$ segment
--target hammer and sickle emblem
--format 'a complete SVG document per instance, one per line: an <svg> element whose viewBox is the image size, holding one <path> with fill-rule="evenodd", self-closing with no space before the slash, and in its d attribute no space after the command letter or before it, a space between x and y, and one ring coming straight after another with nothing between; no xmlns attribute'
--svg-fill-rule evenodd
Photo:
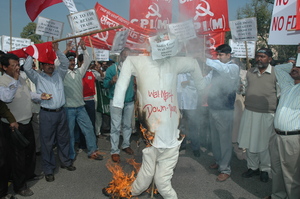
<svg viewBox="0 0 300 199"><path fill-rule="evenodd" d="M149 18L151 16L158 16L160 19L161 15L159 12L159 6L155 3L153 3L154 5L150 5L148 8L148 15L147 13L146 18ZM152 12L153 13L150 12L151 10ZM155 5L155 7L153 6Z"/></svg>
<svg viewBox="0 0 300 199"><path fill-rule="evenodd" d="M201 1L206 5L202 7L202 3L198 4L196 8L196 15L194 16L194 20L197 20L198 18L199 17L208 15L213 16L214 16L214 12L213 14L210 10L210 6L208 2L204 0ZM197 11L199 10L203 11L201 12Z"/></svg>
<svg viewBox="0 0 300 199"><path fill-rule="evenodd" d="M106 43L107 43L107 41L109 34L108 32L100 32L102 33L97 33L94 37Z"/></svg>

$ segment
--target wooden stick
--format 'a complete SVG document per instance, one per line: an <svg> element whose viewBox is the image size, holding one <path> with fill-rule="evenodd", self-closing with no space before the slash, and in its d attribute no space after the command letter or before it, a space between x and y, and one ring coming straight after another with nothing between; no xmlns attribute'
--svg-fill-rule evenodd
<svg viewBox="0 0 300 199"><path fill-rule="evenodd" d="M80 37L88 36L94 34L107 31L117 29L119 29L123 27L124 26L121 25L113 27L100 30L97 30L86 33L79 35L77 35L73 36L60 39L54 40L51 42L58 42L66 40L75 38Z"/></svg>
<svg viewBox="0 0 300 199"><path fill-rule="evenodd" d="M154 196L154 186L155 188L154 184L154 180L153 178L151 189L151 198L155 197Z"/></svg>

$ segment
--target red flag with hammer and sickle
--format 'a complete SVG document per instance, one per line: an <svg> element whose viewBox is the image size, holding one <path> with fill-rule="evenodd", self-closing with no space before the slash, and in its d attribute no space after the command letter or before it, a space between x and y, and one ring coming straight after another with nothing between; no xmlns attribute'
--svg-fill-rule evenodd
<svg viewBox="0 0 300 199"><path fill-rule="evenodd" d="M143 28L154 30L158 31L167 29L167 24L171 23L172 21L172 0L142 0L144 1L138 0L131 0L130 3L130 22L135 24Z"/></svg>
<svg viewBox="0 0 300 199"><path fill-rule="evenodd" d="M230 31L229 25L228 18L228 7L227 0L217 0L219 1L211 0L192 0L194 1L186 0L179 0L179 3L180 21L184 21L192 18L194 22L195 28L198 34L208 34L217 32Z"/></svg>

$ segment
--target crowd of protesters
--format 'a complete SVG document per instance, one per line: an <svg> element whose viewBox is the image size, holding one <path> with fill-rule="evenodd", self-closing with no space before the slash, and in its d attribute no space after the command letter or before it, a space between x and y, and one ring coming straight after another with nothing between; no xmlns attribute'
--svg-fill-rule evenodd
<svg viewBox="0 0 300 199"><path fill-rule="evenodd" d="M33 58L29 56L21 68L18 56L1 52L0 101L1 128L0 133L0 199L17 198L8 193L8 181L12 181L14 192L22 196L30 196L34 194L26 182L44 178L49 182L55 181L54 172L56 166L54 148L58 153L61 168L71 171L75 170L76 153L86 149L88 159L99 160L103 159L97 145L97 137L105 131L110 131L111 151L112 162L120 163L119 139L122 132L123 140L120 148L129 155L133 155L134 151L130 146L130 138L135 126L136 81L132 75L125 97L123 110L112 106L115 88L123 64L131 52L127 47L122 51L118 62L110 61L104 62L92 61L82 40L78 43L83 53L79 54L72 50L72 46L69 42L65 51L61 52L58 47L58 43L51 44L57 58L39 61L39 68L35 64ZM233 152L241 159L247 159L248 170L241 174L245 179L258 175L262 182L268 182L272 176L272 194L269 198L284 198L295 199L300 197L300 145L300 86L300 67L296 65L296 58L290 57L285 64L274 66L272 50L265 48L257 50L254 64L249 70L245 70L240 62L231 58L232 51L229 45L223 44L216 48L217 60L199 58L198 62L202 64L203 82L205 88L202 93L197 92L192 75L188 73L178 75L177 83L178 103L182 116L179 128L186 136L179 150L192 150L196 159L201 156L201 147L211 150L215 161L208 168L219 170L216 181L223 182L230 178L231 172L230 164ZM36 155L41 155L43 175L35 174ZM30 142L24 146L24 138Z"/></svg>

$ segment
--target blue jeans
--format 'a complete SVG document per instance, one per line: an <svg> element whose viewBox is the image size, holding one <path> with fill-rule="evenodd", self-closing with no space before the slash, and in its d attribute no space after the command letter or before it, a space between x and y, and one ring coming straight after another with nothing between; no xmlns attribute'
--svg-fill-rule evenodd
<svg viewBox="0 0 300 199"><path fill-rule="evenodd" d="M111 125L110 137L111 145L111 154L118 154L120 153L120 149L118 148L121 129L122 127L123 142L121 146L122 149L126 148L130 146L130 139L132 131L132 119L134 107L134 102L132 102L124 103L124 107L123 109L117 108L112 106L112 100L110 100L110 105Z"/></svg>
<svg viewBox="0 0 300 199"><path fill-rule="evenodd" d="M75 159L76 154L74 144L75 146L75 137L74 135L75 121L77 122L82 132L85 137L88 151L88 155L90 155L95 151L97 150L96 139L96 137L94 133L93 127L88 115L84 106L79 106L81 107L74 107L76 108L71 107L67 107L65 108L67 113L68 122L70 135L70 159Z"/></svg>

